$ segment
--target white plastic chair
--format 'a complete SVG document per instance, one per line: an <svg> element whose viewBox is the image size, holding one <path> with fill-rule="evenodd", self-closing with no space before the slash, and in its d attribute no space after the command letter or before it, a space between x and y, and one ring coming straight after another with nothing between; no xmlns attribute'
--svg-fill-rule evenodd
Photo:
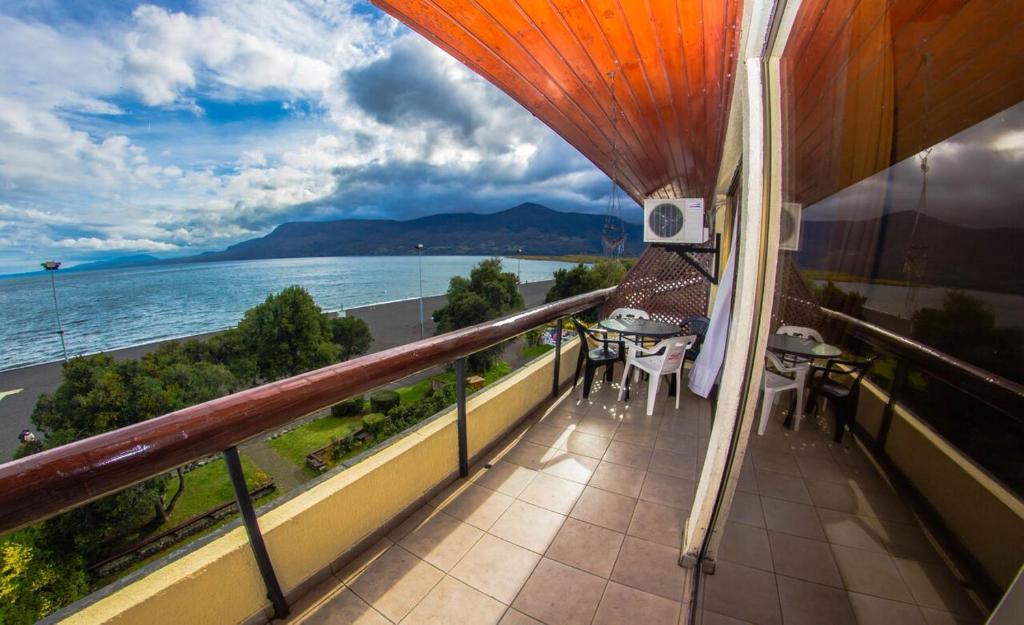
<svg viewBox="0 0 1024 625"><path fill-rule="evenodd" d="M823 342L823 339L821 335L817 330L808 327L786 325L778 327L776 334L785 335L811 339L819 343Z"/></svg>
<svg viewBox="0 0 1024 625"><path fill-rule="evenodd" d="M791 355L782 355L781 360L788 367L795 367L804 365L804 368L796 375L800 385L798 392L798 406L797 411L800 416L804 412L803 399L806 389L806 385L812 360ZM779 335L785 335L809 339L820 343L824 342L822 336L816 329L800 326L785 325L779 327L775 333Z"/></svg>
<svg viewBox="0 0 1024 625"><path fill-rule="evenodd" d="M640 309L624 308L617 308L608 316L611 318L620 319L624 318L643 319L650 319L649 313ZM623 341L627 349L627 357L633 347L645 345L641 337L630 336L622 335L617 338ZM639 381L639 371L635 371L634 382Z"/></svg>
<svg viewBox="0 0 1024 625"><path fill-rule="evenodd" d="M675 407L679 409L679 398L682 393L681 376L685 353L696 341L696 335L666 339L649 348L634 345L628 357L621 382L618 398L621 402L625 394L626 384L631 369L647 372L649 376L647 406L646 415L652 415L656 397L662 376L675 374L676 378L676 398Z"/></svg>
<svg viewBox="0 0 1024 625"><path fill-rule="evenodd" d="M802 416L803 404L803 391L809 366L807 363L790 366L785 365L779 357L769 351L765 355L777 371L766 370L762 379L762 389L764 393L758 429L758 435L764 435L768 421L772 412L778 394L792 390L797 392L797 407L793 417L793 429L798 430Z"/></svg>

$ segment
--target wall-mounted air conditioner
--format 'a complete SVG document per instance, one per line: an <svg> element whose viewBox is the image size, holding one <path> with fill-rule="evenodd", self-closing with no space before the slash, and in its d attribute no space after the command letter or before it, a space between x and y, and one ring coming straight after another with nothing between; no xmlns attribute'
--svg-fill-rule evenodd
<svg viewBox="0 0 1024 625"><path fill-rule="evenodd" d="M800 246L801 217L802 213L802 205L798 203L788 202L783 202L780 223L780 250L791 251L798 251Z"/></svg>
<svg viewBox="0 0 1024 625"><path fill-rule="evenodd" d="M706 242L708 235L708 230L705 223L704 204L703 198L674 198L672 199L645 199L644 204L644 241L648 243L677 244L693 244Z"/></svg>

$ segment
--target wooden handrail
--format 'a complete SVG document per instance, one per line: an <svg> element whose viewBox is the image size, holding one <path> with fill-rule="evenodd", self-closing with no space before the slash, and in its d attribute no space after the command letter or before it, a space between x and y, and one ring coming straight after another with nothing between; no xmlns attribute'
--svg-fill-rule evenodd
<svg viewBox="0 0 1024 625"><path fill-rule="evenodd" d="M601 305L615 288L608 288L550 303L494 320L357 358L192 406L178 411L32 455L0 465L0 535L53 516L185 464L222 451L254 437L277 429L297 418L417 372L464 357L497 344L550 321Z"/></svg>
<svg viewBox="0 0 1024 625"><path fill-rule="evenodd" d="M853 334L868 342L884 349L946 383L965 392L981 402L1015 419L1020 419L1024 413L1024 386L1018 383L976 366L905 336L834 310L822 308L822 312L829 317L851 326Z"/></svg>

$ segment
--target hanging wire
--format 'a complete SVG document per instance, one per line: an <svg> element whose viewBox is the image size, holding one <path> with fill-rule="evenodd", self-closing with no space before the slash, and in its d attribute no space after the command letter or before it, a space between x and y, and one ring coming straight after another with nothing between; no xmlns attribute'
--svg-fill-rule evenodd
<svg viewBox="0 0 1024 625"><path fill-rule="evenodd" d="M916 304L918 285L925 274L929 246L917 243L917 231L921 215L927 211L927 176L929 169L928 160L934 146L924 150L917 155L922 176L921 188L905 257L903 271L907 287L904 308L904 317L909 319L913 314ZM926 54L922 56L922 62L924 74L924 88L925 92L923 121L925 129L925 136L930 138L930 102L929 83L930 55Z"/></svg>
<svg viewBox="0 0 1024 625"><path fill-rule="evenodd" d="M612 133L611 140L611 184L605 222L602 233L602 243L606 255L616 258L622 254L626 240L626 232L620 215L621 209L619 198L618 171L618 118L620 114L617 98L616 87L616 70L608 73L611 84L612 107L611 112Z"/></svg>

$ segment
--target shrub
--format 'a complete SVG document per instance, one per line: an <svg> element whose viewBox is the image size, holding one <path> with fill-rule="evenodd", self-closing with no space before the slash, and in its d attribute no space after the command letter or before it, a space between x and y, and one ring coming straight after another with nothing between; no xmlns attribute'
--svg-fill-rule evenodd
<svg viewBox="0 0 1024 625"><path fill-rule="evenodd" d="M387 424L388 418L385 414L379 413L372 413L363 417L362 422L365 429L370 432L375 434L381 431Z"/></svg>
<svg viewBox="0 0 1024 625"><path fill-rule="evenodd" d="M371 412L378 413L387 413L393 408L399 405L400 401L400 397L397 392L389 390L382 390L374 392L370 396L370 406Z"/></svg>
<svg viewBox="0 0 1024 625"><path fill-rule="evenodd" d="M335 417L348 417L362 414L364 403L363 397L357 397L337 403L331 407L331 415Z"/></svg>

